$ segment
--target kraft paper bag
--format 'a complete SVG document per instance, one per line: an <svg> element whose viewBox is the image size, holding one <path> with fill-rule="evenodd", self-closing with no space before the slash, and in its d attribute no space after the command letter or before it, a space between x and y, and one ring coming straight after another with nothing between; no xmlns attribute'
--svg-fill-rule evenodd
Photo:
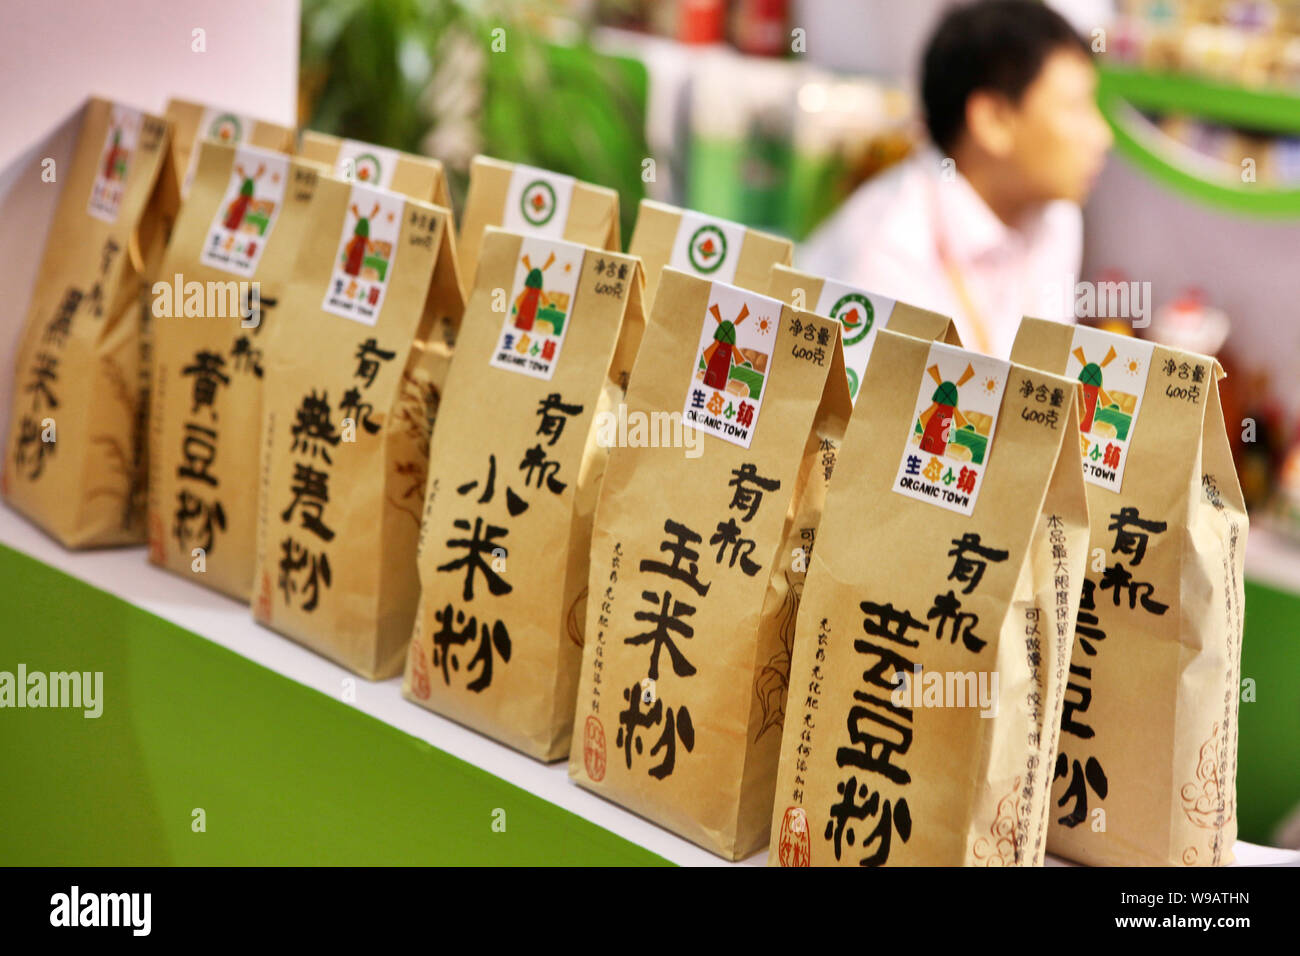
<svg viewBox="0 0 1300 956"><path fill-rule="evenodd" d="M167 102L164 115L173 125L172 153L175 167L180 177L180 198L188 198L198 169L199 145L208 139L229 146L248 145L283 153L291 153L294 148L295 132L292 128L257 119L237 112L194 102L173 98Z"/></svg>
<svg viewBox="0 0 1300 956"><path fill-rule="evenodd" d="M270 325L279 315L309 221L309 212L323 166L251 145L231 147L210 140L199 145L194 183L177 222L151 297L153 337L150 412L149 557L152 562L243 601L251 599L255 553L258 485L251 479L260 451L262 397Z"/></svg>
<svg viewBox="0 0 1300 956"><path fill-rule="evenodd" d="M463 280L469 285L476 285L476 270L485 230L491 226L502 227L510 231L564 240L600 249L621 251L618 193L612 189L587 183L562 174L479 155L472 162L458 245Z"/></svg>
<svg viewBox="0 0 1300 956"><path fill-rule="evenodd" d="M261 468L253 608L256 619L363 676L380 680L400 671L415 615L419 586L415 561L432 425L442 393L463 308L449 211L393 192L321 176L282 309L270 326L264 383Z"/></svg>
<svg viewBox="0 0 1300 956"><path fill-rule="evenodd" d="M61 191L17 355L11 419L2 490L9 503L69 548L134 544L144 540L148 351L146 286L160 259L174 215L175 172L170 160L171 127L165 119L101 99L90 99L84 109L72 165L57 171Z"/></svg>
<svg viewBox="0 0 1300 956"><path fill-rule="evenodd" d="M390 190L406 196L426 201L450 211L452 205L443 165L438 159L403 152L360 141L340 138L309 130L303 130L297 155L329 167L335 177L362 185Z"/></svg>
<svg viewBox="0 0 1300 956"><path fill-rule="evenodd" d="M763 670L758 691L763 703L764 722L760 730L779 746L798 610L808 564L849 415L879 330L887 326L893 331L961 346L953 321L945 316L828 279L775 264L769 294L799 310L811 305L810 311L839 323L844 356L848 394L835 405L842 413L819 416L812 439L816 446L808 451L815 459L794 522L798 545L786 557L774 590L783 598L779 641ZM774 789L776 765L772 762L769 786ZM796 326L796 333L807 338L811 329Z"/></svg>
<svg viewBox="0 0 1300 956"><path fill-rule="evenodd" d="M402 690L407 697L542 760L557 760L569 753L583 632L587 593L592 515L609 448L617 439L617 408L644 325L640 264L632 258L559 240L490 229L484 238L476 288L469 301L432 444L419 560L421 597Z"/></svg>
<svg viewBox="0 0 1300 956"><path fill-rule="evenodd" d="M611 450L601 487L592 536L588 612L569 770L576 782L731 860L750 855L766 842L773 793L770 779L779 743L763 693L763 669L778 660L790 595L782 571L797 545L793 519L813 467L819 418L849 415L842 354L834 324L757 293L667 269L636 359L625 404L628 421L656 421L661 440L670 425L681 432L653 444L628 441ZM795 329L813 327L811 342Z"/></svg>
<svg viewBox="0 0 1300 956"><path fill-rule="evenodd" d="M778 865L1040 865L1045 851L1050 780L1087 543L1088 512L1077 446L1071 437L1077 420L1075 388L1067 379L885 329L877 337L830 486L804 589L796 631L768 860Z"/></svg>
<svg viewBox="0 0 1300 956"><path fill-rule="evenodd" d="M1217 383L1224 373L1214 359L1092 329L1025 318L1013 347L1013 359L1078 380L1084 404L1079 437L1092 521L1090 546L1053 782L1053 814L1048 847L1055 854L1084 863L1100 865L1225 865L1232 862L1236 831L1237 728L1244 611L1243 572L1248 520L1229 449Z"/></svg>
<svg viewBox="0 0 1300 956"><path fill-rule="evenodd" d="M773 265L790 265L793 247L791 241L729 221L650 200L641 200L628 252L642 259L646 273L647 295L651 310L662 270L669 267L715 282L734 285L763 294L768 293Z"/></svg>

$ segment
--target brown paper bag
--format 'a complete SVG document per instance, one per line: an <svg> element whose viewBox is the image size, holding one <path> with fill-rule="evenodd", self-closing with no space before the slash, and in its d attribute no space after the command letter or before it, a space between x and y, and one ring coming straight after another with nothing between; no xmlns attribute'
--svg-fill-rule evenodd
<svg viewBox="0 0 1300 956"><path fill-rule="evenodd" d="M298 155L329 167L333 176L349 182L391 190L406 196L423 200L450 211L452 205L443 165L438 159L398 151L360 141L340 138L309 130L303 130Z"/></svg>
<svg viewBox="0 0 1300 956"><path fill-rule="evenodd" d="M152 294L153 334L150 430L149 560L245 602L250 599L254 566L258 487L248 476L260 452L262 391L269 324L278 316L306 228L321 165L252 146L229 147L210 141L200 144L194 182L176 226Z"/></svg>
<svg viewBox="0 0 1300 956"><path fill-rule="evenodd" d="M771 268L777 264L790 265L793 245L788 240L722 219L648 200L642 200L629 246L629 254L641 257L646 272L647 300L652 308L662 268L671 267L715 282L728 283L765 294L771 282Z"/></svg>
<svg viewBox="0 0 1300 956"><path fill-rule="evenodd" d="M433 441L420 551L421 600L403 686L405 696L545 761L568 755L583 637L592 514L611 439L616 439L617 408L644 324L640 267L635 259L562 241L489 229L484 239L476 289L469 302Z"/></svg>
<svg viewBox="0 0 1300 956"><path fill-rule="evenodd" d="M164 116L173 124L172 152L174 164L180 178L180 198L188 198L198 168L199 145L207 139L229 146L249 145L283 153L293 152L295 134L292 128L260 120L235 112L194 102L172 98L167 103Z"/></svg>
<svg viewBox="0 0 1300 956"><path fill-rule="evenodd" d="M1050 777L1087 540L1087 510L1079 459L1073 440L1075 389L1069 381L949 346L882 330L877 338L828 495L800 605L771 829L770 863L785 865L1037 865L1045 851Z"/></svg>
<svg viewBox="0 0 1300 956"><path fill-rule="evenodd" d="M637 357L627 397L627 421L666 424L678 430L656 448L630 442L612 449L603 479L592 540L589 603L569 772L577 782L732 860L753 853L766 841L772 794L769 766L776 758L775 733L762 734L768 719L757 687L779 641L786 584L773 579L796 544L792 520L811 469L818 418L849 411L841 352L834 324L739 287L715 283L668 269ZM811 342L794 330L813 327Z"/></svg>
<svg viewBox="0 0 1300 956"><path fill-rule="evenodd" d="M271 326L266 359L254 614L258 620L366 677L383 679L400 671L416 610L418 583L415 561L431 429L463 309L449 211L392 192L321 176L284 304Z"/></svg>
<svg viewBox="0 0 1300 956"><path fill-rule="evenodd" d="M1049 850L1066 858L1097 865L1225 865L1232 862L1236 830L1236 748L1244 601L1242 576L1248 521L1228 445L1217 384L1224 372L1213 359L1091 329L1026 318L1012 348L1016 360L1079 380L1084 404L1079 436L1092 520L1089 562L1082 596L1054 780Z"/></svg>
<svg viewBox="0 0 1300 956"><path fill-rule="evenodd" d="M780 600L779 627L770 632L771 643L760 651L760 659L766 661L755 689L760 701L761 722L756 733L757 742L776 750L763 764L767 772L766 788L774 790L791 660L799 606L809 560L852 405L879 330L885 327L920 338L961 345L952 320L933 312L777 264L772 269L771 295L801 310L811 303L813 312L839 323L844 350L847 396L828 382L827 397L836 396L834 405L818 417L804 457L814 459L793 523L796 546L784 555L768 598ZM796 327L796 333L807 338L811 329Z"/></svg>
<svg viewBox="0 0 1300 956"><path fill-rule="evenodd" d="M596 248L621 251L618 196L615 190L577 180L572 177L525 165L512 163L479 155L472 162L458 245L463 281L470 286L476 285L476 270L484 231L490 226L498 226L514 232L560 239Z"/></svg>
<svg viewBox="0 0 1300 956"><path fill-rule="evenodd" d="M142 289L159 260L175 210L167 196L175 194L174 167L169 163L171 127L165 119L99 99L90 99L85 107L72 164L57 173L63 184L17 356L13 405L2 490L10 503L69 548L132 544L144 540L144 521L147 351L142 329Z"/></svg>

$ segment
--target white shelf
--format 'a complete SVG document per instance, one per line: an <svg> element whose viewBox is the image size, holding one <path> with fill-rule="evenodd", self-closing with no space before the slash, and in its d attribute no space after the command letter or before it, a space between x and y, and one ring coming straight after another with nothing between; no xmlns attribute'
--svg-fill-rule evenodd
<svg viewBox="0 0 1300 956"><path fill-rule="evenodd" d="M9 508L0 505L0 542L178 625L305 686L341 700L345 680L354 675L292 641L256 624L247 606L149 564L143 547L83 552L66 551ZM355 699L349 705L592 822L681 866L728 866L727 862L654 824L576 786L568 779L566 763L544 765L401 698L399 677L378 683L355 678ZM1300 853L1237 843L1238 862L1245 865L1300 865ZM735 865L765 865L766 851ZM1070 865L1048 858L1048 865Z"/></svg>

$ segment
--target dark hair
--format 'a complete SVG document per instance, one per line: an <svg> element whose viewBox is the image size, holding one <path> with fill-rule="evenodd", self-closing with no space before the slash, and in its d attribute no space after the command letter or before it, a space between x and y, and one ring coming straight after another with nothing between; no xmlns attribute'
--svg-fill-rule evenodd
<svg viewBox="0 0 1300 956"><path fill-rule="evenodd" d="M1038 0L978 0L949 9L934 31L924 54L921 94L930 137L939 148L950 152L964 130L967 99L978 90L997 92L1015 103L1036 79L1049 55L1064 47L1091 56L1088 45L1062 16Z"/></svg>

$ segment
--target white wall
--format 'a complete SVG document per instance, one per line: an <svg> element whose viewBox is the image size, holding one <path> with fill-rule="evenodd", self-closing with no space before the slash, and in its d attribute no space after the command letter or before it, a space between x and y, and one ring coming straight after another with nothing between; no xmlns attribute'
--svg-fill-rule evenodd
<svg viewBox="0 0 1300 956"><path fill-rule="evenodd" d="M919 80L919 64L926 40L942 12L964 0L793 0L790 26L807 30L808 58L818 65L847 72L900 79L915 85ZM1049 4L1069 20L1084 35L1110 22L1114 9L1113 0L1049 0Z"/></svg>
<svg viewBox="0 0 1300 956"><path fill-rule="evenodd" d="M89 92L121 100L159 112L170 95L206 101L290 125L296 118L299 10L295 0L7 0L0 5L0 80L0 169L8 166L15 156L72 111ZM191 36L194 29L206 31L206 53L193 53Z"/></svg>
<svg viewBox="0 0 1300 956"><path fill-rule="evenodd" d="M88 95L96 94L160 113L171 95L205 102L296 126L299 8L295 0L5 0L0 3L0 445L7 430L14 354L59 186L40 182L40 158L51 155L59 162L72 155L75 113ZM194 29L204 29L206 53L192 51Z"/></svg>

